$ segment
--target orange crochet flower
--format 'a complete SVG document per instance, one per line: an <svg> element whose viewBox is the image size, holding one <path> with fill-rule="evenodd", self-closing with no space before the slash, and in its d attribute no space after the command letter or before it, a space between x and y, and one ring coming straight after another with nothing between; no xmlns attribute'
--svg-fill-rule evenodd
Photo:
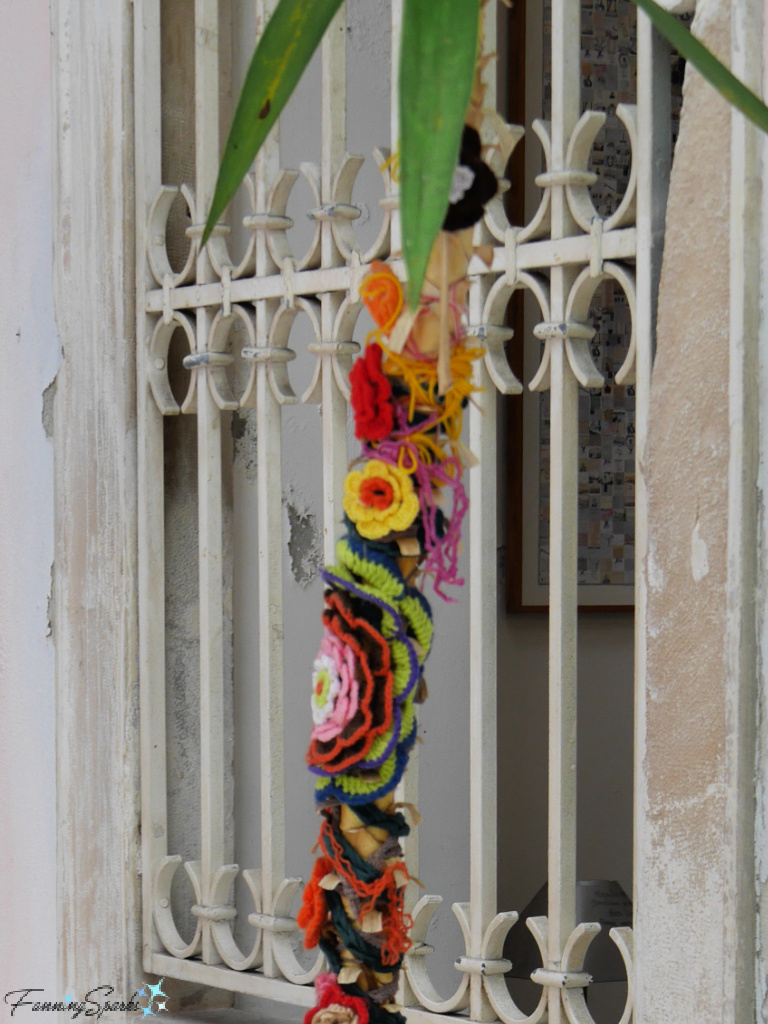
<svg viewBox="0 0 768 1024"><path fill-rule="evenodd" d="M403 290L399 281L389 266L378 260L371 263L371 272L360 285L360 294L371 316L381 331L388 334L394 325L403 307Z"/></svg>

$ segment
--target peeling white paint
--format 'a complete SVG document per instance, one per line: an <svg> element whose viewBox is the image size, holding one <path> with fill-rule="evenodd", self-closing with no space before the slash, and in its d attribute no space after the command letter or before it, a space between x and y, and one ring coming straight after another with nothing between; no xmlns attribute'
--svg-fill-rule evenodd
<svg viewBox="0 0 768 1024"><path fill-rule="evenodd" d="M307 587L318 575L322 566L322 547L317 515L289 496L284 494L283 503L288 521L288 535L287 544L293 577L300 586Z"/></svg>
<svg viewBox="0 0 768 1024"><path fill-rule="evenodd" d="M691 536L691 554L690 558L691 570L694 581L699 582L709 573L709 565L708 548L706 543L700 534L700 524L698 518Z"/></svg>

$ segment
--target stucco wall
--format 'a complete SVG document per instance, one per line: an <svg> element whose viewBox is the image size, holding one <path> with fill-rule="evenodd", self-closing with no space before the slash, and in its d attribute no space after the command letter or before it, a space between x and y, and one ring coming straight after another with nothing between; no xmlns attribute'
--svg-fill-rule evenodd
<svg viewBox="0 0 768 1024"><path fill-rule="evenodd" d="M735 891L753 886L751 875L734 876L732 838L727 833L729 790L728 748L735 724L729 720L726 687L729 475L729 420L729 361L730 113L724 101L689 67L686 72L681 128L672 172L658 318L658 345L651 392L650 427L644 461L649 495L647 720L644 768L647 803L639 811L645 818L638 844L640 902L636 927L640 1021L674 1020L682 1022L731 1020L728 935L733 929ZM730 4L725 0L699 0L694 28L704 42L730 64Z"/></svg>
<svg viewBox="0 0 768 1024"><path fill-rule="evenodd" d="M0 252L0 357L2 388L0 403L0 997L9 990L29 986L45 988L52 996L56 990L56 948L54 778L54 657L49 608L53 554L53 488L52 445L46 434L52 427L51 385L61 356L52 314L51 263L50 29L47 0L31 0L21 6L11 0L0 0L0 22L4 25L0 83L0 134L4 151L0 166L0 219L3 241Z"/></svg>

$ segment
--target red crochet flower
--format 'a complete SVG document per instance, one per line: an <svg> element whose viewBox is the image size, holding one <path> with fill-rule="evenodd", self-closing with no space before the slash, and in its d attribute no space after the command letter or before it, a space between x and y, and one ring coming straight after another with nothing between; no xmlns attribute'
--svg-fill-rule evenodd
<svg viewBox="0 0 768 1024"><path fill-rule="evenodd" d="M319 884L322 879L333 870L332 862L326 857L319 857L315 863L311 877L304 890L302 897L302 905L297 915L297 922L300 928L305 930L304 944L307 949L317 947L323 929L328 919L328 910L324 891Z"/></svg>
<svg viewBox="0 0 768 1024"><path fill-rule="evenodd" d="M391 401L391 384L389 378L381 371L382 349L377 343L368 345L363 355L355 363L350 373L351 393L351 400L355 421L355 435L358 439L372 441L382 440L390 434L393 428L393 411Z"/></svg>
<svg viewBox="0 0 768 1024"><path fill-rule="evenodd" d="M366 756L376 738L392 726L393 716L393 676L390 663L390 653L387 641L367 620L356 616L350 596L340 591L331 591L325 595L326 608L323 614L323 625L353 654L356 683L358 687L358 705L354 714L339 733L325 741L313 736L307 755L307 764L324 774L333 775L345 771Z"/></svg>
<svg viewBox="0 0 768 1024"><path fill-rule="evenodd" d="M369 1024L369 1011L367 1001L362 997L349 995L338 984L334 974L317 975L315 986L318 997L318 1005L307 1012L304 1018L304 1024Z"/></svg>

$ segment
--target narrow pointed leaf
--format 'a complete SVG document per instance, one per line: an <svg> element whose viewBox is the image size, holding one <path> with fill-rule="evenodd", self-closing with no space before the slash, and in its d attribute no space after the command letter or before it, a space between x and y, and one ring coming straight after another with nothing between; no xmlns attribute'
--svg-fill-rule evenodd
<svg viewBox="0 0 768 1024"><path fill-rule="evenodd" d="M452 181L459 153L463 127L473 85L479 18L479 0L404 0L399 77L401 211L403 252L408 278L408 293L411 309L417 305L431 248L447 212Z"/></svg>
<svg viewBox="0 0 768 1024"><path fill-rule="evenodd" d="M643 10L658 30L671 44L723 97L763 131L768 133L768 107L740 81L677 19L652 0L633 0Z"/></svg>
<svg viewBox="0 0 768 1024"><path fill-rule="evenodd" d="M204 242L247 173L257 153L300 79L342 0L280 0L254 52L237 105L222 159L215 190L203 237Z"/></svg>

